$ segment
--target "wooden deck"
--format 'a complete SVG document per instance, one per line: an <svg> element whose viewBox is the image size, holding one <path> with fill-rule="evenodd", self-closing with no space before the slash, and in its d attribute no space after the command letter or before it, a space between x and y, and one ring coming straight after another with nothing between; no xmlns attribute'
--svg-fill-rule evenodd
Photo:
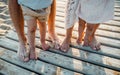
<svg viewBox="0 0 120 75"><path fill-rule="evenodd" d="M0 39L0 75L120 75L120 0L116 0L115 3L115 16L114 20L107 22L102 24L97 31L96 35L99 41L101 41L102 44L101 49L100 51L96 51L92 50L88 47L77 46L77 45L73 43L71 46L71 48L68 53L63 53L57 50L51 49L48 50L50 51L43 51L40 45L39 40L39 33L37 29L36 38L36 48L39 57L37 61L32 61L32 60L26 63L18 60L16 52L17 52L18 46L18 38L14 29L9 31L9 32L5 37ZM66 0L57 0L57 6L56 25L56 31L58 34L59 38L63 41L64 35L65 37L64 20L64 11ZM77 25L75 25L75 29L74 27L72 42L74 42L76 38L77 34ZM27 30L27 28L25 25L25 30ZM46 41L50 42L49 40Z"/></svg>

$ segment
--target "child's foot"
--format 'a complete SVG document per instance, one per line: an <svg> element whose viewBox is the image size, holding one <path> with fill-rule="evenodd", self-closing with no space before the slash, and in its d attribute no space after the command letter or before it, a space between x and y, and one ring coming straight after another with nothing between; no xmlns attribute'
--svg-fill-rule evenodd
<svg viewBox="0 0 120 75"><path fill-rule="evenodd" d="M65 39L62 44L60 48L61 51L64 52L68 52L68 51L70 47L70 42L66 40L68 39Z"/></svg>
<svg viewBox="0 0 120 75"><path fill-rule="evenodd" d="M49 38L52 42L53 48L58 49L60 48L60 41L57 36L56 34L49 34Z"/></svg>
<svg viewBox="0 0 120 75"><path fill-rule="evenodd" d="M29 61L29 52L26 47L28 45L20 45L17 53L20 60L25 62Z"/></svg>
<svg viewBox="0 0 120 75"><path fill-rule="evenodd" d="M49 45L45 43L41 43L42 44L42 48L43 50L47 50L51 47Z"/></svg>
<svg viewBox="0 0 120 75"><path fill-rule="evenodd" d="M33 60L37 60L38 57L36 51L34 50L30 50L30 59Z"/></svg>

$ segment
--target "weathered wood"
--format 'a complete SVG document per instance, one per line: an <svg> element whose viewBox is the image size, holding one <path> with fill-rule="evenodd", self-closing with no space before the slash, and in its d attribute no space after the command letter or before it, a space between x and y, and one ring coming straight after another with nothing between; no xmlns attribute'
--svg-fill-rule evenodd
<svg viewBox="0 0 120 75"><path fill-rule="evenodd" d="M101 52L97 52L90 49L91 48L79 47L81 50L84 50L89 52L96 53L101 55L107 55L108 56L114 57L120 59L120 52L119 52L119 49L113 48L112 47L102 46L102 48L101 48ZM11 31L12 32L7 34L7 37L15 40L17 40L17 36L15 32ZM40 35L37 33L37 35ZM60 38L63 38L62 36ZM78 47L74 45L75 47ZM12 37L14 35L14 37ZM39 41L38 39L37 41ZM108 55L109 53L110 55ZM39 36L38 36L39 37ZM113 51L114 50L114 51ZM117 55L117 56L116 56Z"/></svg>
<svg viewBox="0 0 120 75"><path fill-rule="evenodd" d="M36 60L38 61L30 61L26 63L22 62L20 62L20 61L17 57L17 53L13 51L11 51L8 49L11 48L16 51L17 51L17 49L13 47L13 45L10 46L12 47L8 46L10 47L7 47L7 50L3 48L2 50L1 48L0 55L0 59L4 59L9 62L14 64L20 67L22 67L29 70L33 71L39 74L46 75L56 75L57 70L57 66L52 65L42 61ZM74 72L61 68L62 69L60 73L62 73L62 75L74 75L75 72ZM40 53L41 55L41 52Z"/></svg>
<svg viewBox="0 0 120 75"><path fill-rule="evenodd" d="M34 72L31 72L31 71L25 70L26 69L20 68L21 67L15 66L16 65L10 64L9 62L7 62L0 59L0 73L4 74L4 75L39 75L34 73ZM1 47L0 50L3 50ZM1 75L1 74L0 75Z"/></svg>
<svg viewBox="0 0 120 75"><path fill-rule="evenodd" d="M69 49L68 53L63 53L57 50L52 49L52 48L47 51L43 51L41 48L39 41L39 32L37 29L36 38L36 49L38 53L39 58L38 59L36 62L31 61L27 63L20 62L17 57L17 54L16 54L18 47L18 39L16 33L13 31L9 31L5 38L1 39L0 40L0 74L2 73L6 75L17 75L15 74L17 73L24 75L29 75L33 73L39 74L50 75L80 75L84 74L101 75L120 75L120 72L116 72L120 70L120 46L120 22L120 8L119 4L120 2L119 0L115 0L115 14L114 12L115 18L112 20L101 24L96 33L97 38L102 42L101 50L97 52L92 50L88 47L83 47L79 46L74 43L72 43L70 50ZM67 0L57 0L57 5L56 24L56 31L59 35L63 42L63 39L65 35L65 29L63 29L65 24L64 23L65 8L65 4ZM76 39L77 31L77 27L75 24L75 28L74 28L72 41L74 42ZM25 27L25 31L27 34L27 27ZM1 65L4 65L4 69L3 67L1 71ZM47 42L50 43L47 37ZM59 33L62 31L64 33ZM16 68L18 71L16 72ZM10 72L9 73L9 74L6 73ZM109 70L112 69L114 70ZM112 71L115 70L117 71Z"/></svg>
<svg viewBox="0 0 120 75"><path fill-rule="evenodd" d="M118 55L118 56L114 56L116 57L120 58L119 57L119 53L120 55L119 50L120 49L110 47L108 46L109 47L105 46L103 47L102 45L101 52L99 52L99 53L103 52L102 53L112 54L113 55ZM8 33L7 36L8 38L17 39L17 36L15 32L11 31L11 33ZM39 36L39 32L37 32L36 35L39 39L40 37ZM92 51L88 48L89 49L84 48L81 49L87 49L85 50ZM63 38L63 36L58 36L61 38ZM14 35L16 37L11 37ZM114 49L114 53L113 50L112 49ZM63 40L62 39L62 41L63 41ZM105 48L105 49L104 50L104 48ZM107 54L105 54L105 55L106 55Z"/></svg>
<svg viewBox="0 0 120 75"><path fill-rule="evenodd" d="M93 57L91 56L95 57L99 57L97 58L101 57L101 56L94 54L90 53L87 53L89 55L93 55L88 57ZM80 51L77 49L77 50L73 48L73 50L72 51L70 50L71 53L73 51L82 52ZM92 58L88 58L91 60L95 61L97 61ZM70 54L70 56L75 57L77 56L72 56L70 52ZM84 53L82 54L86 54L86 52L82 51ZM11 33L14 35L16 34ZM98 60L100 59L96 60L99 62ZM69 56L69 51L68 54ZM15 39L15 38L14 37L14 39ZM39 40L39 39L38 38L38 40ZM66 55L67 55L67 54L66 53ZM86 55L86 56L87 56L88 55ZM79 57L78 56L78 58L79 58ZM89 61L89 60L88 59L88 61Z"/></svg>
<svg viewBox="0 0 120 75"><path fill-rule="evenodd" d="M53 63L55 65L57 64L57 65L63 66L68 68L75 68L77 72L78 71L79 72L80 69L83 69L81 68L82 65L81 64L82 62L80 63L80 61L76 60L75 58L73 63L73 59L62 56L57 54L51 53L50 52L47 52L40 50L40 54L39 54L40 59L44 60L44 61L49 61L50 63ZM7 55L12 56L8 54L6 55L6 54L2 54L1 58L3 58L10 61L10 59L8 59ZM13 54L12 55L16 55L10 52L10 51L6 51L4 53L8 52L7 53ZM86 66L87 69L85 71L87 70L90 69L90 66L88 65L88 68L87 68L87 65ZM12 47L10 47L16 50L15 48ZM16 61L14 58L11 59L13 61L12 59L13 59ZM96 75L95 73L91 73ZM17 65L19 62L17 62ZM5 55L4 57L3 55ZM71 64L70 66L69 64ZM102 74L103 72L101 72ZM95 69L95 66L94 66ZM73 65L73 64L75 64ZM8 48L8 47L7 47ZM69 65L69 66L68 65ZM99 72L100 73L100 72ZM104 74L103 75L104 75Z"/></svg>
<svg viewBox="0 0 120 75"><path fill-rule="evenodd" d="M6 51L2 53L10 53L6 55L7 54L2 54L1 52L2 56L0 56L2 58L8 60L6 61L10 61L14 63L25 67L31 69L36 72L37 70L38 73L42 71L42 68L44 69L43 71L45 71L41 73L46 73L46 71L45 69L47 69L51 68L49 69L52 70L51 72L50 70L51 73L48 73L49 71L47 73L50 75L55 75L53 73L55 72L52 72L54 69L51 69L56 67L54 65L53 67L48 64L49 65L47 68L47 64L46 65L45 60L47 63L48 60L49 59L49 63L53 63L55 65L54 63L56 63L54 62L50 62L56 60L56 57L53 56L56 55L55 56L59 54L56 54L46 51L44 51L40 49L36 49L37 51L38 53L39 51L39 59L44 60L44 62L40 63L42 61L36 61L36 63L35 63L30 64L29 62L25 64L23 63L21 63L21 65L19 60L16 59L18 58L13 58L12 54L13 55L16 56L16 55L15 51L13 54L13 51L9 51L12 50L17 51L17 48L14 47L17 47L18 43L19 42L12 41L11 44L4 41L2 45L6 46L4 47L8 49L7 51ZM55 62L58 63L60 64L60 67L66 67L66 68L77 72L77 70L72 69L75 67L72 67L72 63L71 62L71 67L67 66L63 66L63 64L62 64L63 62ZM8 56L12 56L10 57L11 59L8 58ZM63 59L65 59L61 57L61 61ZM35 67L32 67L33 64L34 64ZM72 71L70 75L73 75ZM48 55L49 55L53 57L48 58L50 57ZM70 65L68 64L64 64L65 65ZM52 59L50 58L54 58L54 60ZM47 58L47 61L45 59ZM69 62L68 63L70 63L70 59ZM80 72L79 69L78 72ZM29 68L28 66L29 63ZM80 64L79 67L80 69ZM47 55L45 54L49 54ZM68 62L64 62L66 63ZM68 71L67 73L69 73ZM9 46L10 45L12 46ZM64 71L65 73L65 70Z"/></svg>
<svg viewBox="0 0 120 75"><path fill-rule="evenodd" d="M106 73L105 73L103 68L101 67L100 67L90 64L83 62L80 61L75 59L66 57L61 55L52 53L47 51L46 52L42 50L38 49L36 49L37 51L40 50L39 57L39 59L49 63L51 63L58 66L66 68L68 68L77 72L81 72L80 70L84 71L83 72L84 73L88 72L89 74L96 75L97 74L98 75L99 74L104 75L108 73L110 73L109 71L110 71L111 71L111 73L112 75L112 72L115 72L113 71L107 69L108 71L109 72ZM17 50L13 47L13 46L18 45L17 44L17 41L16 43L14 42L11 43L12 46L8 46L6 44L6 48L11 49L16 51ZM0 56L7 60L9 60L8 57L5 57L5 58L2 56ZM100 70L96 70L95 72L92 72L92 70L94 70L95 69L99 69ZM8 53L10 53L11 55L11 53L12 52L7 52ZM3 54L3 55L7 55L5 54ZM11 61L13 59L12 57ZM14 55L16 54L12 54L13 55ZM15 58L14 60L16 61ZM6 52L5 50L5 53L6 53ZM89 71L90 69L91 71ZM4 42L5 44L5 41ZM18 62L17 63L18 65ZM69 65L70 64L72 65Z"/></svg>

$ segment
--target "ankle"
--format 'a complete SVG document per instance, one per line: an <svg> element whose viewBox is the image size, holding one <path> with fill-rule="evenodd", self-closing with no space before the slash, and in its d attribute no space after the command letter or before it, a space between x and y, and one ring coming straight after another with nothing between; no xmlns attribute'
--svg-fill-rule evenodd
<svg viewBox="0 0 120 75"><path fill-rule="evenodd" d="M68 43L72 42L71 41L71 39L69 38L65 38L64 41Z"/></svg>

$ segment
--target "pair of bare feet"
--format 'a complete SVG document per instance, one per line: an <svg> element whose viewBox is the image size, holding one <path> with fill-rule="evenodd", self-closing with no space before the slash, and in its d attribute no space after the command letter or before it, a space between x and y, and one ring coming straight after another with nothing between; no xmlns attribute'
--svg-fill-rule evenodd
<svg viewBox="0 0 120 75"><path fill-rule="evenodd" d="M49 40L51 40L52 43L51 43L53 46L53 48L58 50L60 47L60 41L57 36L58 35L54 34L49 33L49 38L48 36ZM44 42L41 42L42 49L45 50L47 50L51 47L49 45Z"/></svg>
<svg viewBox="0 0 120 75"><path fill-rule="evenodd" d="M84 43L83 46L90 46L92 48L90 49L96 50L100 50L100 43L96 38L95 36L88 36L86 35L84 39Z"/></svg>
<svg viewBox="0 0 120 75"><path fill-rule="evenodd" d="M96 29L98 28L99 24L94 25L88 24L87 27L85 37L84 36L85 22L81 21L79 22L81 23L78 30L78 32L79 36L76 42L79 46L80 45L82 44L83 37L84 39L83 46L88 46L92 48L90 49L96 50L100 50L100 42L98 42L95 36ZM73 28L67 30L67 34L65 35L67 35L64 40L62 44L60 49L62 50L60 51L67 52L69 50L71 41L70 39L72 35L72 32L71 32ZM70 33L70 37L69 35Z"/></svg>
<svg viewBox="0 0 120 75"><path fill-rule="evenodd" d="M18 52L17 51L18 55L18 58L19 56L20 60L26 62L30 60L37 60L38 56L37 55L37 51L36 53L35 47L29 47L31 46L27 45L27 43L26 39L24 43L21 43L20 41ZM56 33L55 35L53 34L52 34L48 37L51 39L52 43L53 44L55 49L59 49L60 47L60 43L58 42L60 42L57 36L56 37ZM51 47L49 45L44 42L41 42L42 49L45 50L47 50Z"/></svg>
<svg viewBox="0 0 120 75"><path fill-rule="evenodd" d="M84 40L83 46L89 46L94 50L100 50L100 44L95 37L95 36L90 37L90 36L85 35ZM70 44L71 42L66 39L65 38L62 44L60 49L62 50L60 51L67 52L69 50L70 46ZM80 39L77 39L76 43L79 45L83 44L82 43L81 39L82 40L82 38ZM88 38L93 38L91 40Z"/></svg>
<svg viewBox="0 0 120 75"><path fill-rule="evenodd" d="M38 58L36 53L35 48L31 48L27 49L27 43L23 44L20 44L19 46L18 55L21 60L26 62L30 60L30 59L35 60ZM69 46L71 42L70 40L66 39L65 38L60 48L60 42L57 36L55 35L56 36L53 35L51 36L50 36L52 43L53 44L55 49L61 49L61 51L66 52L68 51L70 46ZM85 35L84 40L83 46L89 46L94 50L99 50L100 48L100 44L96 39L94 35L92 36L89 35L89 33ZM42 43L42 46L43 50L46 50L50 48L49 45L45 44L47 43ZM76 42L77 44L81 44L82 43L82 39L83 37L79 38L78 38Z"/></svg>

